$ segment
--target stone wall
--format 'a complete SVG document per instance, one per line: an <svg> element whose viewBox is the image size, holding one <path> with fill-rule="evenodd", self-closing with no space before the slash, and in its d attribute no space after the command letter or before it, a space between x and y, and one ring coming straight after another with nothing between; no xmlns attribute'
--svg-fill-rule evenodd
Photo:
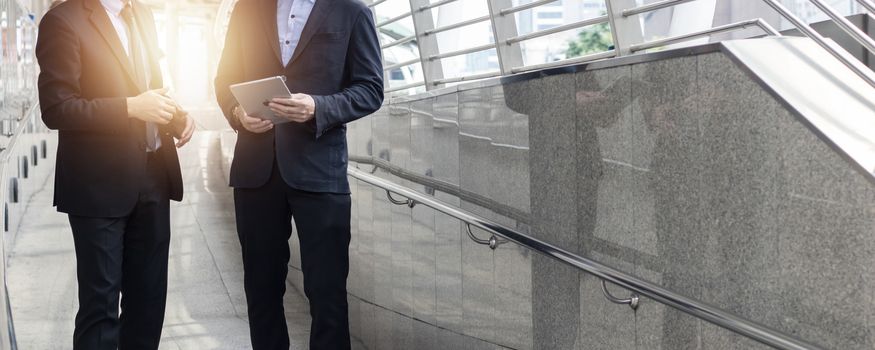
<svg viewBox="0 0 875 350"><path fill-rule="evenodd" d="M875 192L872 180L852 166L719 50L645 62L638 62L496 84L485 84L391 101L376 114L347 126L351 158L375 158L417 174L437 179L458 189L456 194L437 191L378 169L375 174L616 268L828 348L871 349L875 344ZM753 349L765 347L643 297L638 311L608 302L602 295L598 279L510 243L493 250L470 241L460 222L423 206L395 206L386 201L385 192L353 180L353 234L349 296L353 335L369 349ZM481 199L476 204L459 196L463 192ZM629 293L615 286L608 286L616 296ZM292 283L300 285L299 272L293 271Z"/></svg>

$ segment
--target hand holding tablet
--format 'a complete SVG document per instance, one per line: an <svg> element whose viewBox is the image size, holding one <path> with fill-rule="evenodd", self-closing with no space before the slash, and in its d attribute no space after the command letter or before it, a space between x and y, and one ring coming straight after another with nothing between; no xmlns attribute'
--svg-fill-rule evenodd
<svg viewBox="0 0 875 350"><path fill-rule="evenodd" d="M292 95L285 83L286 80L284 76L278 76L244 83L236 84L230 86L231 91L245 114L249 116L265 120L269 120L274 124L280 124L289 122L290 120L276 114L271 109L270 104L274 98L291 99Z"/></svg>
<svg viewBox="0 0 875 350"><path fill-rule="evenodd" d="M296 123L304 123L309 121L315 117L315 101L312 96L305 94L293 94L291 98L274 98L269 105L273 113L277 116Z"/></svg>

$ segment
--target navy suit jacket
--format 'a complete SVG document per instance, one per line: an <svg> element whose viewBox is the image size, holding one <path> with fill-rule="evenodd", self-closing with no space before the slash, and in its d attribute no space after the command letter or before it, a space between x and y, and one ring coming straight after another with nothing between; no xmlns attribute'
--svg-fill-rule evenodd
<svg viewBox="0 0 875 350"><path fill-rule="evenodd" d="M146 174L147 159L144 122L128 117L126 98L138 95L148 88L137 84L131 62L100 0L70 0L49 11L41 20L36 48L36 56L41 69L38 82L42 119L48 127L58 131L58 143L54 202L59 211L79 216L98 217L120 217L129 215L137 203ZM150 54L151 78L150 87L156 88L164 86L158 62L157 36L151 11L138 1L133 1L134 7L146 48ZM161 126L161 140L163 145L158 152L164 162L170 186L169 197L174 200L182 200L183 186L179 162L170 129ZM176 117L173 122L185 120Z"/></svg>
<svg viewBox="0 0 875 350"><path fill-rule="evenodd" d="M257 188L268 182L275 159L283 179L292 188L312 192L348 193L346 124L375 112L383 103L383 74L380 46L372 13L367 6L356 0L317 0L302 33L300 41L288 65L282 64L278 37L276 0L240 0L233 11L216 80L216 91L218 102L230 124L239 133L231 168L230 185L236 188ZM291 92L312 95L316 103L315 118L307 123L288 123L276 125L271 131L259 134L246 131L232 113L237 103L229 89L230 85L284 74Z"/></svg>

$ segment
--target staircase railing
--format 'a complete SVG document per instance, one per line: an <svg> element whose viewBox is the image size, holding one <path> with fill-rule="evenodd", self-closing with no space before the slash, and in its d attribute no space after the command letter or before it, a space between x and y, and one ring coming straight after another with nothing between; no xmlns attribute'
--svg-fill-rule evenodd
<svg viewBox="0 0 875 350"><path fill-rule="evenodd" d="M433 20L439 8L460 0L409 0L409 10L387 18L378 16L377 29L387 35L381 35L383 50L390 50L406 44L417 56L384 63L385 75L389 78L391 71L416 66L423 72L421 79L406 78L402 81L385 85L387 92L412 91L423 88L429 90L467 81L477 80L634 54L639 52L723 33L756 28L766 36L781 36L780 32L761 18L753 18L684 34L652 40L644 40L639 15L697 1L693 0L664 0L638 6L636 0L605 0L606 14L520 35L515 14L553 3L559 0L537 0L514 6L513 0L485 0L489 10L488 14L437 26ZM522 43L559 33L604 24L608 24L613 46L607 50L545 63L527 63L523 56ZM817 32L778 0L761 0L802 33L822 47L871 85L875 87L875 74L851 56L848 52ZM491 43L447 51L439 50L436 37L440 33L480 24L489 23L493 37ZM445 76L441 60L494 50L499 68L474 71L458 76ZM821 11L844 32L870 52L875 53L875 41L822 0L807 0ZM219 8L215 32L218 40L222 42L231 11L238 0L223 0ZM406 21L412 21L414 34L397 35L392 27ZM875 2L871 0L854 0L865 10L875 14ZM374 0L367 5L379 16L377 8L388 0ZM751 0L735 0L747 3Z"/></svg>
<svg viewBox="0 0 875 350"><path fill-rule="evenodd" d="M498 245L509 241L530 250L557 260L599 278L605 298L614 303L629 305L633 309L637 308L640 302L640 295L759 342L778 349L797 350L809 350L822 349L821 347L695 299L683 295L582 256L575 254L564 249L441 201L412 189L368 173L352 166L347 169L349 176L386 192L387 200L394 204L411 207L423 205L459 220L465 224L469 238L475 242L495 249ZM605 286L606 281L634 292L627 298L619 298L610 294ZM476 228L490 234L490 238L478 238L471 228ZM398 199L393 194L403 197Z"/></svg>

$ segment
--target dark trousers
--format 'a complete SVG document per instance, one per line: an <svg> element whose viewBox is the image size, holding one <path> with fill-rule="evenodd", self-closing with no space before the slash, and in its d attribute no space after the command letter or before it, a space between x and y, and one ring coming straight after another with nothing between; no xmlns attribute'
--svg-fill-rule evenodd
<svg viewBox="0 0 875 350"><path fill-rule="evenodd" d="M341 350L350 348L346 284L349 268L350 219L351 203L349 194L312 193L296 190L286 185L275 165L269 183L258 189L234 189L238 236L241 242L244 264L244 286L247 300L251 340L254 350L288 350L290 345L283 304L290 253L288 242L292 232L291 220L294 216L300 242L305 294L309 300L311 317L310 350Z"/></svg>
<svg viewBox="0 0 875 350"><path fill-rule="evenodd" d="M131 213L125 217L105 218L69 216L73 234L77 263L79 310L75 318L74 350L105 350L158 349L164 317L167 286L168 254L170 239L169 205L167 176L161 158L150 154L147 167L149 174L142 186L137 204Z"/></svg>

